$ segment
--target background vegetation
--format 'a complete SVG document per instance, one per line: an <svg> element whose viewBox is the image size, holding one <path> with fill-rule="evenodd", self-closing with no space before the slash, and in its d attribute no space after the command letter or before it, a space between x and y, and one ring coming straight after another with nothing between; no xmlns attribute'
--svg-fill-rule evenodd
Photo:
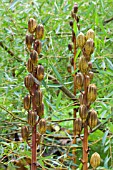
<svg viewBox="0 0 113 170"><path fill-rule="evenodd" d="M25 65L29 55L25 45L25 36L27 32L27 24L30 17L35 18L38 23L42 23L45 28L45 37L43 41L43 48L39 62L45 67L45 77L41 87L44 95L45 113L45 117L48 123L48 129L43 141L42 142L40 157L38 158L40 165L46 169L56 169L53 167L67 167L71 169L72 162L70 158L71 157L72 125L72 120L68 121L54 122L63 119L73 118L73 102L60 89L61 85L65 85L65 87L73 93L73 78L67 71L67 67L70 62L70 58L72 54L68 51L68 45L71 41L71 30L69 24L71 11L74 3L70 0L23 0L1 0L0 13L0 93L0 165L0 169L5 169L5 164L12 170L12 165L11 160L23 158L25 155L29 158L31 153L26 143L19 141L15 141L18 134L21 141L20 130L22 125L26 124L27 114L23 108L23 98L27 91L23 84L24 77L28 74ZM90 0L77 0L79 7L78 13L80 17L80 21L81 31L85 34L90 27L96 31L95 47L95 51L92 57L93 69L95 73L93 81L97 86L98 90L98 97L93 107L97 110L99 119L102 123L101 127L89 136L89 145L90 149L89 158L93 152L97 151L101 157L101 166L97 169L113 169L113 118L112 120L113 112L113 77L113 20L107 22L105 21L113 17L113 4L112 0L98 0L94 1ZM80 170L81 168L81 163L79 160L82 157L81 142L78 141L78 160L77 165ZM60 85L54 83L49 78L50 75L55 77L60 83Z"/></svg>

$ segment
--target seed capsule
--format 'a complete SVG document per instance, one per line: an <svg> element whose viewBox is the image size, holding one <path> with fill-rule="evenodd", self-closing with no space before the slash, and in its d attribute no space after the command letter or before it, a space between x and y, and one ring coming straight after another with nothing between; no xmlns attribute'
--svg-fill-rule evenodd
<svg viewBox="0 0 113 170"><path fill-rule="evenodd" d="M28 72L32 73L33 71L33 65L31 61L31 58L29 58L27 64L27 68Z"/></svg>
<svg viewBox="0 0 113 170"><path fill-rule="evenodd" d="M39 55L42 49L42 45L40 41L38 40L37 39L34 43L34 50L37 51L37 52Z"/></svg>
<svg viewBox="0 0 113 170"><path fill-rule="evenodd" d="M27 89L30 90L34 84L34 80L32 76L30 74L24 78L24 83Z"/></svg>
<svg viewBox="0 0 113 170"><path fill-rule="evenodd" d="M36 64L38 61L38 53L34 50L33 50L30 55L31 60L32 64Z"/></svg>
<svg viewBox="0 0 113 170"><path fill-rule="evenodd" d="M46 120L45 119L41 119L39 122L38 129L40 134L44 134L46 131Z"/></svg>
<svg viewBox="0 0 113 170"><path fill-rule="evenodd" d="M68 47L69 51L72 51L72 47L73 49L72 44L68 44Z"/></svg>
<svg viewBox="0 0 113 170"><path fill-rule="evenodd" d="M84 46L84 53L87 55L85 56L89 56L93 53L94 49L94 43L93 38L92 40L91 38L87 40Z"/></svg>
<svg viewBox="0 0 113 170"><path fill-rule="evenodd" d="M81 31L77 37L76 42L77 40L77 47L83 48L83 47L85 43L85 36Z"/></svg>
<svg viewBox="0 0 113 170"><path fill-rule="evenodd" d="M29 111L28 114L28 121L29 125L34 126L36 123L37 117L37 113L33 111Z"/></svg>
<svg viewBox="0 0 113 170"><path fill-rule="evenodd" d="M28 127L27 126L23 126L21 129L21 133L23 140L27 141L26 140L28 139L28 134L29 136L28 131Z"/></svg>
<svg viewBox="0 0 113 170"><path fill-rule="evenodd" d="M89 116L88 123L90 128L92 129L97 126L97 112L93 109L89 111Z"/></svg>
<svg viewBox="0 0 113 170"><path fill-rule="evenodd" d="M88 87L90 83L90 78L87 74L85 77L86 85Z"/></svg>
<svg viewBox="0 0 113 170"><path fill-rule="evenodd" d="M44 113L44 103L41 104L41 105L37 107L36 112L37 110L37 114L41 119L43 117Z"/></svg>
<svg viewBox="0 0 113 170"><path fill-rule="evenodd" d="M89 69L92 69L92 62L88 62L88 65Z"/></svg>
<svg viewBox="0 0 113 170"><path fill-rule="evenodd" d="M83 77L82 73L78 72L80 73L76 73L78 74L75 76L74 82L77 89L81 90L81 89L83 85Z"/></svg>
<svg viewBox="0 0 113 170"><path fill-rule="evenodd" d="M89 29L86 34L86 40L88 40L90 38L94 40L95 36L95 34L93 30L91 29Z"/></svg>
<svg viewBox="0 0 113 170"><path fill-rule="evenodd" d="M71 28L72 27L73 29L73 21L70 21L69 23Z"/></svg>
<svg viewBox="0 0 113 170"><path fill-rule="evenodd" d="M83 56L81 56L79 60L79 69L81 72L82 73L87 73L88 69L88 64L85 57Z"/></svg>
<svg viewBox="0 0 113 170"><path fill-rule="evenodd" d="M30 18L28 22L28 30L30 33L34 33L34 32L36 28L36 20L32 18Z"/></svg>
<svg viewBox="0 0 113 170"><path fill-rule="evenodd" d="M31 107L31 99L30 95L26 95L24 98L24 108L25 110L29 110Z"/></svg>
<svg viewBox="0 0 113 170"><path fill-rule="evenodd" d="M100 159L101 159L99 154L96 152L93 154L92 155L90 161L91 166L95 169L100 165Z"/></svg>
<svg viewBox="0 0 113 170"><path fill-rule="evenodd" d="M68 65L67 68L68 73L71 73L71 65Z"/></svg>
<svg viewBox="0 0 113 170"><path fill-rule="evenodd" d="M80 105L86 104L85 103L85 92L82 92L82 95L81 93L79 97Z"/></svg>
<svg viewBox="0 0 113 170"><path fill-rule="evenodd" d="M42 98L43 96L41 91L39 89L37 92L37 90L34 92L33 101L36 105L37 106L43 105L42 104Z"/></svg>
<svg viewBox="0 0 113 170"><path fill-rule="evenodd" d="M97 94L97 88L94 84L90 84L88 87L87 98L89 102L90 103L94 102L96 100Z"/></svg>
<svg viewBox="0 0 113 170"><path fill-rule="evenodd" d="M94 74L91 70L88 74L90 78L90 80L92 80L94 76Z"/></svg>
<svg viewBox="0 0 113 170"><path fill-rule="evenodd" d="M76 133L76 135L80 135L80 134L82 130L82 122L80 118L78 118L75 120L74 129Z"/></svg>
<svg viewBox="0 0 113 170"><path fill-rule="evenodd" d="M42 39L44 35L44 26L41 24L39 24L36 28L36 39Z"/></svg>
<svg viewBox="0 0 113 170"><path fill-rule="evenodd" d="M79 4L75 3L73 9L74 13L77 13L78 9L78 5Z"/></svg>
<svg viewBox="0 0 113 170"><path fill-rule="evenodd" d="M43 80L44 76L44 67L42 65L38 65L36 69L36 77L39 81Z"/></svg>
<svg viewBox="0 0 113 170"><path fill-rule="evenodd" d="M86 105L82 104L84 105L80 105L79 110L79 114L81 118L83 123L86 121L88 114Z"/></svg>
<svg viewBox="0 0 113 170"><path fill-rule="evenodd" d="M33 41L33 36L31 35L26 35L26 44L28 49L31 50L32 45Z"/></svg>
<svg viewBox="0 0 113 170"><path fill-rule="evenodd" d="M73 56L70 60L70 63L73 67L74 63L74 59Z"/></svg>

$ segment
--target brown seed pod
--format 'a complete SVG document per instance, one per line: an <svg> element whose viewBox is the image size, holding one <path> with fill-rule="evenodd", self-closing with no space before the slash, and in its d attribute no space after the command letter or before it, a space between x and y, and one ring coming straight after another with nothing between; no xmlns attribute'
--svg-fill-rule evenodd
<svg viewBox="0 0 113 170"><path fill-rule="evenodd" d="M37 39L34 43L34 50L37 51L37 52L39 55L42 49L42 45L40 41L38 40Z"/></svg>
<svg viewBox="0 0 113 170"><path fill-rule="evenodd" d="M38 129L40 134L44 134L46 131L46 120L44 119L40 119L38 126Z"/></svg>
<svg viewBox="0 0 113 170"><path fill-rule="evenodd" d="M71 28L72 27L73 29L73 21L70 21L69 23Z"/></svg>
<svg viewBox="0 0 113 170"><path fill-rule="evenodd" d="M82 73L78 72L80 73L77 73L74 79L74 82L77 89L81 90L81 89L83 85L83 77Z"/></svg>
<svg viewBox="0 0 113 170"><path fill-rule="evenodd" d="M31 107L31 98L29 94L25 96L24 99L24 108L25 110L29 110Z"/></svg>
<svg viewBox="0 0 113 170"><path fill-rule="evenodd" d="M29 90L33 87L34 83L34 79L33 78L30 74L28 75L24 78L24 83L27 89Z"/></svg>
<svg viewBox="0 0 113 170"><path fill-rule="evenodd" d="M86 104L85 103L85 92L82 92L82 95L81 93L79 97L80 105Z"/></svg>
<svg viewBox="0 0 113 170"><path fill-rule="evenodd" d="M88 62L88 68L91 69L92 69L92 62Z"/></svg>
<svg viewBox="0 0 113 170"><path fill-rule="evenodd" d="M73 67L74 63L74 58L72 58L74 57L70 58L70 63Z"/></svg>
<svg viewBox="0 0 113 170"><path fill-rule="evenodd" d="M27 47L29 50L30 52L31 50L31 49L33 41L33 36L31 35L26 35L26 43Z"/></svg>
<svg viewBox="0 0 113 170"><path fill-rule="evenodd" d="M29 58L27 64L27 68L28 72L32 73L33 71L33 65L31 61L31 58Z"/></svg>
<svg viewBox="0 0 113 170"><path fill-rule="evenodd" d="M41 24L39 24L36 28L36 39L42 39L44 35L44 26Z"/></svg>
<svg viewBox="0 0 113 170"><path fill-rule="evenodd" d="M88 123L90 128L92 129L97 126L97 112L93 109L91 110L90 110L88 114L89 114Z"/></svg>
<svg viewBox="0 0 113 170"><path fill-rule="evenodd" d="M95 34L93 30L91 29L89 29L86 34L86 40L88 40L90 38L94 40L95 36Z"/></svg>
<svg viewBox="0 0 113 170"><path fill-rule="evenodd" d="M79 114L81 118L83 123L86 121L88 114L87 108L86 105L82 104L84 105L80 105L79 110Z"/></svg>
<svg viewBox="0 0 113 170"><path fill-rule="evenodd" d="M88 56L89 56L93 53L94 49L94 43L93 38L92 40L91 38L87 40L84 46L84 50L83 50L85 55ZM88 59L88 61L89 61L89 60Z"/></svg>
<svg viewBox="0 0 113 170"><path fill-rule="evenodd" d="M21 133L23 140L27 141L26 140L28 139L29 132L28 131L28 127L27 126L23 126L21 129Z"/></svg>
<svg viewBox="0 0 113 170"><path fill-rule="evenodd" d="M95 101L97 96L97 88L94 84L90 84L88 87L87 98L89 103L91 103Z"/></svg>
<svg viewBox="0 0 113 170"><path fill-rule="evenodd" d="M37 110L37 114L41 119L43 117L44 113L44 103L41 104L41 105L37 107L36 112Z"/></svg>
<svg viewBox="0 0 113 170"><path fill-rule="evenodd" d="M67 68L68 73L71 73L72 72L71 65L68 65Z"/></svg>
<svg viewBox="0 0 113 170"><path fill-rule="evenodd" d="M92 80L94 76L94 74L91 70L88 74L90 78L90 80Z"/></svg>
<svg viewBox="0 0 113 170"><path fill-rule="evenodd" d="M42 100L43 96L41 90L36 90L34 93L33 100L36 105L37 106L43 105L42 104Z"/></svg>
<svg viewBox="0 0 113 170"><path fill-rule="evenodd" d="M44 67L42 65L38 65L36 69L36 77L39 81L43 80L44 76Z"/></svg>
<svg viewBox="0 0 113 170"><path fill-rule="evenodd" d="M86 40L85 39L85 35L81 32L80 32L77 37L76 42L77 43L77 47L83 48L84 45Z"/></svg>
<svg viewBox="0 0 113 170"><path fill-rule="evenodd" d="M36 28L36 20L32 18L30 18L28 22L28 30L30 33L34 33Z"/></svg>
<svg viewBox="0 0 113 170"><path fill-rule="evenodd" d="M85 57L83 56L81 56L79 60L79 71L80 69L81 73L85 74L83 73L87 73L88 69L88 64Z"/></svg>
<svg viewBox="0 0 113 170"><path fill-rule="evenodd" d="M37 118L37 113L36 112L31 110L31 111L28 112L28 124L32 126L34 126L36 124Z"/></svg>
<svg viewBox="0 0 113 170"><path fill-rule="evenodd" d="M79 4L75 3L73 9L74 13L77 13L78 9L78 5Z"/></svg>
<svg viewBox="0 0 113 170"><path fill-rule="evenodd" d="M80 134L82 130L82 120L79 118L78 117L75 121L74 125L74 129L76 133L76 135L80 135Z"/></svg>
<svg viewBox="0 0 113 170"><path fill-rule="evenodd" d="M72 44L68 44L68 47L69 51L72 51L73 47L72 48Z"/></svg>
<svg viewBox="0 0 113 170"><path fill-rule="evenodd" d="M33 50L30 55L31 60L32 64L36 64L38 61L38 53L34 50Z"/></svg>
<svg viewBox="0 0 113 170"><path fill-rule="evenodd" d="M88 87L90 83L90 78L87 74L85 77L86 85Z"/></svg>
<svg viewBox="0 0 113 170"><path fill-rule="evenodd" d="M93 154L92 155L90 161L91 166L95 169L100 165L100 159L101 161L100 155L96 152Z"/></svg>

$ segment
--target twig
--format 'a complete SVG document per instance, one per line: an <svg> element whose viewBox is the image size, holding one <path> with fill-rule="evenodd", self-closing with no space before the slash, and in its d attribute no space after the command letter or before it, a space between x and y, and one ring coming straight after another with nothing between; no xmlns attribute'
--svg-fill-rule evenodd
<svg viewBox="0 0 113 170"><path fill-rule="evenodd" d="M113 20L113 17L104 21L104 24L106 24Z"/></svg>

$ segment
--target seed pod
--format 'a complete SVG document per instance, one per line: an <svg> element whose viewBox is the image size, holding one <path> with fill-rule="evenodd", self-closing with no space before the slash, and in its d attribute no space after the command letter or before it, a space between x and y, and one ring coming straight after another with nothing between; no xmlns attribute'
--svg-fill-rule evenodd
<svg viewBox="0 0 113 170"><path fill-rule="evenodd" d="M73 67L74 63L74 59L73 56L70 60L70 63Z"/></svg>
<svg viewBox="0 0 113 170"><path fill-rule="evenodd" d="M21 129L21 134L24 141L25 139L25 142L28 138L28 127L27 126L23 126Z"/></svg>
<svg viewBox="0 0 113 170"><path fill-rule="evenodd" d="M82 130L82 122L80 118L77 118L75 121L74 125L74 129L76 133L76 135L80 135L80 134Z"/></svg>
<svg viewBox="0 0 113 170"><path fill-rule="evenodd" d="M85 43L85 36L81 31L77 37L76 41L77 43L77 47L83 48L83 47Z"/></svg>
<svg viewBox="0 0 113 170"><path fill-rule="evenodd" d="M94 43L93 38L92 40L91 38L87 40L84 46L84 53L87 55L85 56L89 56L93 53L94 49Z"/></svg>
<svg viewBox="0 0 113 170"><path fill-rule="evenodd" d="M29 125L34 126L36 124L37 118L37 113L31 110L31 111L28 112L28 121Z"/></svg>
<svg viewBox="0 0 113 170"><path fill-rule="evenodd" d="M69 23L71 28L72 27L73 29L73 21L70 21Z"/></svg>
<svg viewBox="0 0 113 170"><path fill-rule="evenodd" d="M88 62L88 65L89 69L92 69L92 62Z"/></svg>
<svg viewBox="0 0 113 170"><path fill-rule="evenodd" d="M29 58L27 64L27 68L28 72L32 73L33 71L33 65L31 61L31 58Z"/></svg>
<svg viewBox="0 0 113 170"><path fill-rule="evenodd" d="M94 102L96 100L97 94L97 88L94 84L90 84L88 87L87 98L89 102L90 103Z"/></svg>
<svg viewBox="0 0 113 170"><path fill-rule="evenodd" d="M30 33L34 33L34 32L36 28L36 20L32 18L30 18L28 22L28 30Z"/></svg>
<svg viewBox="0 0 113 170"><path fill-rule="evenodd" d="M94 74L91 70L88 74L90 78L90 80L92 80L94 76Z"/></svg>
<svg viewBox="0 0 113 170"><path fill-rule="evenodd" d="M27 89L30 90L34 84L34 80L32 76L30 74L24 78L24 83Z"/></svg>
<svg viewBox="0 0 113 170"><path fill-rule="evenodd" d="M83 77L82 73L79 72L79 74L78 72L74 79L74 82L77 89L81 90L81 89L83 85Z"/></svg>
<svg viewBox="0 0 113 170"><path fill-rule="evenodd" d="M75 3L73 9L74 13L77 13L78 9L78 5L79 4Z"/></svg>
<svg viewBox="0 0 113 170"><path fill-rule="evenodd" d="M44 103L41 104L41 105L37 107L36 112L37 110L37 114L41 119L43 117L44 113Z"/></svg>
<svg viewBox="0 0 113 170"><path fill-rule="evenodd" d="M82 104L84 105L80 105L79 110L79 114L81 118L83 123L86 121L88 114L87 108L86 105Z"/></svg>
<svg viewBox="0 0 113 170"><path fill-rule="evenodd" d="M31 35L26 35L26 44L28 49L31 50L32 45L33 41L33 36Z"/></svg>
<svg viewBox="0 0 113 170"><path fill-rule="evenodd" d="M100 165L100 159L101 159L99 154L96 152L93 154L92 155L90 161L91 166L95 169Z"/></svg>
<svg viewBox="0 0 113 170"><path fill-rule="evenodd" d="M86 104L85 103L85 92L82 92L82 95L81 93L79 97L80 105Z"/></svg>
<svg viewBox="0 0 113 170"><path fill-rule="evenodd" d="M73 44L75 40L75 34L73 30L72 31L72 40Z"/></svg>
<svg viewBox="0 0 113 170"><path fill-rule="evenodd" d="M44 26L41 24L39 24L36 28L36 39L42 39L44 35Z"/></svg>
<svg viewBox="0 0 113 170"><path fill-rule="evenodd" d="M36 64L38 60L38 53L34 50L33 50L30 55L31 60L32 64Z"/></svg>
<svg viewBox="0 0 113 170"><path fill-rule="evenodd" d="M82 73L87 73L88 69L88 64L85 57L83 56L81 56L79 60L79 69L81 72Z"/></svg>
<svg viewBox="0 0 113 170"><path fill-rule="evenodd" d="M37 92L37 89L34 93L33 99L34 103L38 106L42 105L42 98L43 96L41 91L39 89Z"/></svg>
<svg viewBox="0 0 113 170"><path fill-rule="evenodd" d="M29 110L31 107L31 99L30 95L26 95L24 98L24 108L25 110Z"/></svg>
<svg viewBox="0 0 113 170"><path fill-rule="evenodd" d="M90 83L90 78L87 74L85 77L86 85L88 87Z"/></svg>
<svg viewBox="0 0 113 170"><path fill-rule="evenodd" d="M68 65L67 68L68 73L71 73L71 65Z"/></svg>
<svg viewBox="0 0 113 170"><path fill-rule="evenodd" d="M68 50L71 51L72 51L72 47L73 49L72 44L68 44Z"/></svg>
<svg viewBox="0 0 113 170"><path fill-rule="evenodd" d="M34 50L37 51L37 52L39 55L42 49L42 45L40 41L38 40L37 39L34 43Z"/></svg>
<svg viewBox="0 0 113 170"><path fill-rule="evenodd" d="M36 69L36 77L39 81L43 80L44 76L44 67L42 65L38 65Z"/></svg>
<svg viewBox="0 0 113 170"><path fill-rule="evenodd" d="M88 40L90 38L94 40L95 36L95 34L93 30L91 29L89 29L86 34L86 40Z"/></svg>
<svg viewBox="0 0 113 170"><path fill-rule="evenodd" d="M38 128L40 134L44 134L46 131L46 120L44 119L42 119L39 121Z"/></svg>
<svg viewBox="0 0 113 170"><path fill-rule="evenodd" d="M88 123L90 128L92 129L97 126L97 112L93 109L91 110L90 110L88 114L89 114L89 116Z"/></svg>

